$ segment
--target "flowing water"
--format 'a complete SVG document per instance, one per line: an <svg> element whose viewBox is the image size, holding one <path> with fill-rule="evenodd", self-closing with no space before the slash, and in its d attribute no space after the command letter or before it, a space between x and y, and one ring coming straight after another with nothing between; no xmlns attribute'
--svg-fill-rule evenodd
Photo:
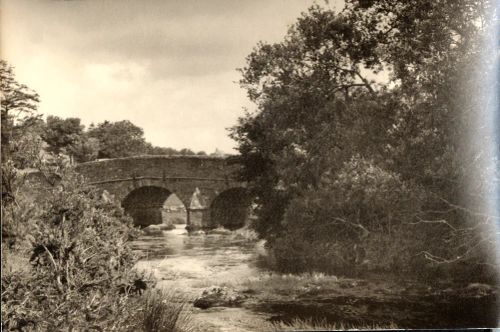
<svg viewBox="0 0 500 332"><path fill-rule="evenodd" d="M295 318L325 320L331 323L340 322L350 324L371 324L375 326L389 322L403 328L442 327L452 327L491 326L496 324L496 308L494 295L483 297L464 297L457 291L446 292L443 287L432 290L426 285L410 285L407 281L390 282L386 279L378 280L351 281L340 279L335 289L324 290L313 293L304 293L284 301L269 301L239 308L212 308L204 310L192 307L192 317L197 323L202 324L204 331L260 331L268 321L289 321ZM269 273L263 268L258 266L258 255L264 250L261 242L249 241L236 233L226 234L189 235L181 224L177 228L157 236L143 236L134 242L134 248L146 256L138 262L137 268L150 272L159 280L158 287L178 291L190 302L200 295L204 289L213 285L233 287L242 281L251 278L256 278Z"/></svg>
<svg viewBox="0 0 500 332"><path fill-rule="evenodd" d="M138 262L137 268L150 272L159 280L158 287L180 290L187 299L191 300L200 295L204 288L214 285L229 284L235 284L244 279L258 276L262 271L256 265L258 253L263 244L249 241L235 234L227 234L189 235L182 225L176 225L176 229L165 232L159 236L143 236L133 243L134 249L141 251L146 256ZM204 330L209 331L256 331L270 315L260 312L256 312L243 308L216 308L205 310L193 308L193 318L199 322L203 322Z"/></svg>

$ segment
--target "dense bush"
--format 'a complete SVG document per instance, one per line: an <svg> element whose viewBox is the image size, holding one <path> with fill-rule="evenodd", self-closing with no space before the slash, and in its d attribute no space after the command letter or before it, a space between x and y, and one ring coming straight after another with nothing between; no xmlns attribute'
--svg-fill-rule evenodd
<svg viewBox="0 0 500 332"><path fill-rule="evenodd" d="M28 188L19 187L14 202L2 205L2 229L10 237L3 239L2 267L8 267L16 257L29 257L29 262L21 269L2 269L2 328L7 330L25 328L32 330L117 330L125 311L132 287L127 286L137 278L131 269L135 261L133 253L127 243L134 235L135 230L131 227L121 208L114 203L103 199L98 190L85 184L81 178L70 169L58 168L59 181L34 202L32 195L21 193Z"/></svg>
<svg viewBox="0 0 500 332"><path fill-rule="evenodd" d="M480 230L482 222L480 216L475 216L474 227L467 227L463 220L470 220L472 216L462 216L463 211L450 211L455 217L449 216L445 219L426 220L429 214L424 205L429 198L423 190L414 184L405 183L395 174L357 156L348 161L335 175L328 174L323 177L320 188L307 191L290 202L282 220L283 231L280 236L268 242L273 266L284 272L318 271L348 275L370 272L380 272L411 275L420 279L439 276L454 279L494 280L494 262L488 253L494 250L494 237Z"/></svg>
<svg viewBox="0 0 500 332"><path fill-rule="evenodd" d="M350 274L361 270L379 270L408 269L418 245L408 221L412 221L419 210L420 202L417 188L411 188L392 173L384 170L359 157L354 157L338 173L324 176L319 190L311 190L291 201L283 220L285 236L270 244L276 262L283 270L296 269L305 269Z"/></svg>

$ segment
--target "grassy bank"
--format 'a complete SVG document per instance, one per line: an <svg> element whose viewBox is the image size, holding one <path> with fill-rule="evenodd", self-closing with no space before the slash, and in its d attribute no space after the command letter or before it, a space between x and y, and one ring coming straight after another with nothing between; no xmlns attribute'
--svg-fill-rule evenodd
<svg viewBox="0 0 500 332"><path fill-rule="evenodd" d="M263 312L271 314L268 330L293 330L365 328L449 328L483 326L492 327L496 325L498 287L485 284L452 284L444 282L432 285L383 275L365 279L345 278L319 273L287 274L270 273L239 281L227 280L211 281L209 286L217 286L235 290L244 300L240 306L258 312ZM197 283L197 287L208 287L209 283Z"/></svg>
<svg viewBox="0 0 500 332"><path fill-rule="evenodd" d="M322 331L347 330L370 330L391 329L395 329L398 327L392 323L385 325L368 324L363 326L350 324L334 323L329 323L324 320L315 321L310 319L295 319L290 322L281 322L271 323L267 326L265 328L266 331Z"/></svg>
<svg viewBox="0 0 500 332"><path fill-rule="evenodd" d="M189 308L189 303L177 294L171 291L157 290L150 290L142 295L134 304L130 311L132 314L129 320L130 322L128 327L130 331L153 332L197 332L202 330L191 318Z"/></svg>

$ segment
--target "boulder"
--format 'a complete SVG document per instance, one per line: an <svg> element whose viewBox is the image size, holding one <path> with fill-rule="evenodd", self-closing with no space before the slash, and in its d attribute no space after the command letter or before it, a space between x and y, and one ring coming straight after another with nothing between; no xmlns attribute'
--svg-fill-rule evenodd
<svg viewBox="0 0 500 332"><path fill-rule="evenodd" d="M163 233L160 225L154 225L150 225L142 229L143 233L147 235L162 235Z"/></svg>
<svg viewBox="0 0 500 332"><path fill-rule="evenodd" d="M170 224L158 224L160 225L156 225L158 226L160 230L165 231L172 230L176 228L174 225Z"/></svg>
<svg viewBox="0 0 500 332"><path fill-rule="evenodd" d="M196 308L207 309L213 307L234 307L238 306L246 299L245 295L238 294L237 292L226 287L213 286L204 290L201 296L196 299L193 304Z"/></svg>
<svg viewBox="0 0 500 332"><path fill-rule="evenodd" d="M193 231L189 231L188 234L191 235L197 236L201 235L205 235L206 233L204 231L200 230L197 230Z"/></svg>
<svg viewBox="0 0 500 332"><path fill-rule="evenodd" d="M230 230L229 230L222 227L218 227L218 228L213 229L209 231L209 234L228 235L232 233Z"/></svg>

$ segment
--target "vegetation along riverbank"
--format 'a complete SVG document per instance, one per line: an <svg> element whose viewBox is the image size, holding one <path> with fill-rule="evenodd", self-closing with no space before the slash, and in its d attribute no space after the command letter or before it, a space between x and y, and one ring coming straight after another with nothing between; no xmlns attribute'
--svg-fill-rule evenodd
<svg viewBox="0 0 500 332"><path fill-rule="evenodd" d="M1 59L2 275L2 328L8 331L197 331L362 328L428 328L499 327L499 194L498 39L488 40L493 31L498 31L498 7L489 0L421 0L416 3L397 0L346 0L341 10L334 10L328 3L313 5L294 21L280 41L258 43L246 58L239 82L253 106L228 130L237 145L238 156L232 159L242 196L227 194L237 206L238 222L203 204L207 201L200 190L209 180L221 186L209 191L213 198L230 182L228 177L180 176L180 170L154 175L126 174L122 166L108 169L109 173L124 171L122 178L103 179L126 191L144 184L145 190L130 199L137 217L154 216L161 221L166 212L159 197L170 190L152 185L169 183L182 194L182 206L172 218L188 213L186 220L200 219L197 233L180 232L182 217L168 225L159 223L140 230L117 199L88 183L75 169L75 164L108 157L108 165L123 157L162 154L194 155L193 150L156 147L146 141L143 130L129 121L103 122L85 128L78 119L38 115L39 94L17 81L12 67ZM207 170L210 157L187 157L193 169ZM192 192L181 192L180 180L190 182L198 195L196 208L191 203ZM224 216L228 230L217 224L216 216ZM220 157L215 171L223 170L227 159ZM137 225L149 225L152 220L135 220ZM219 212L229 210L230 206L220 203Z"/></svg>

